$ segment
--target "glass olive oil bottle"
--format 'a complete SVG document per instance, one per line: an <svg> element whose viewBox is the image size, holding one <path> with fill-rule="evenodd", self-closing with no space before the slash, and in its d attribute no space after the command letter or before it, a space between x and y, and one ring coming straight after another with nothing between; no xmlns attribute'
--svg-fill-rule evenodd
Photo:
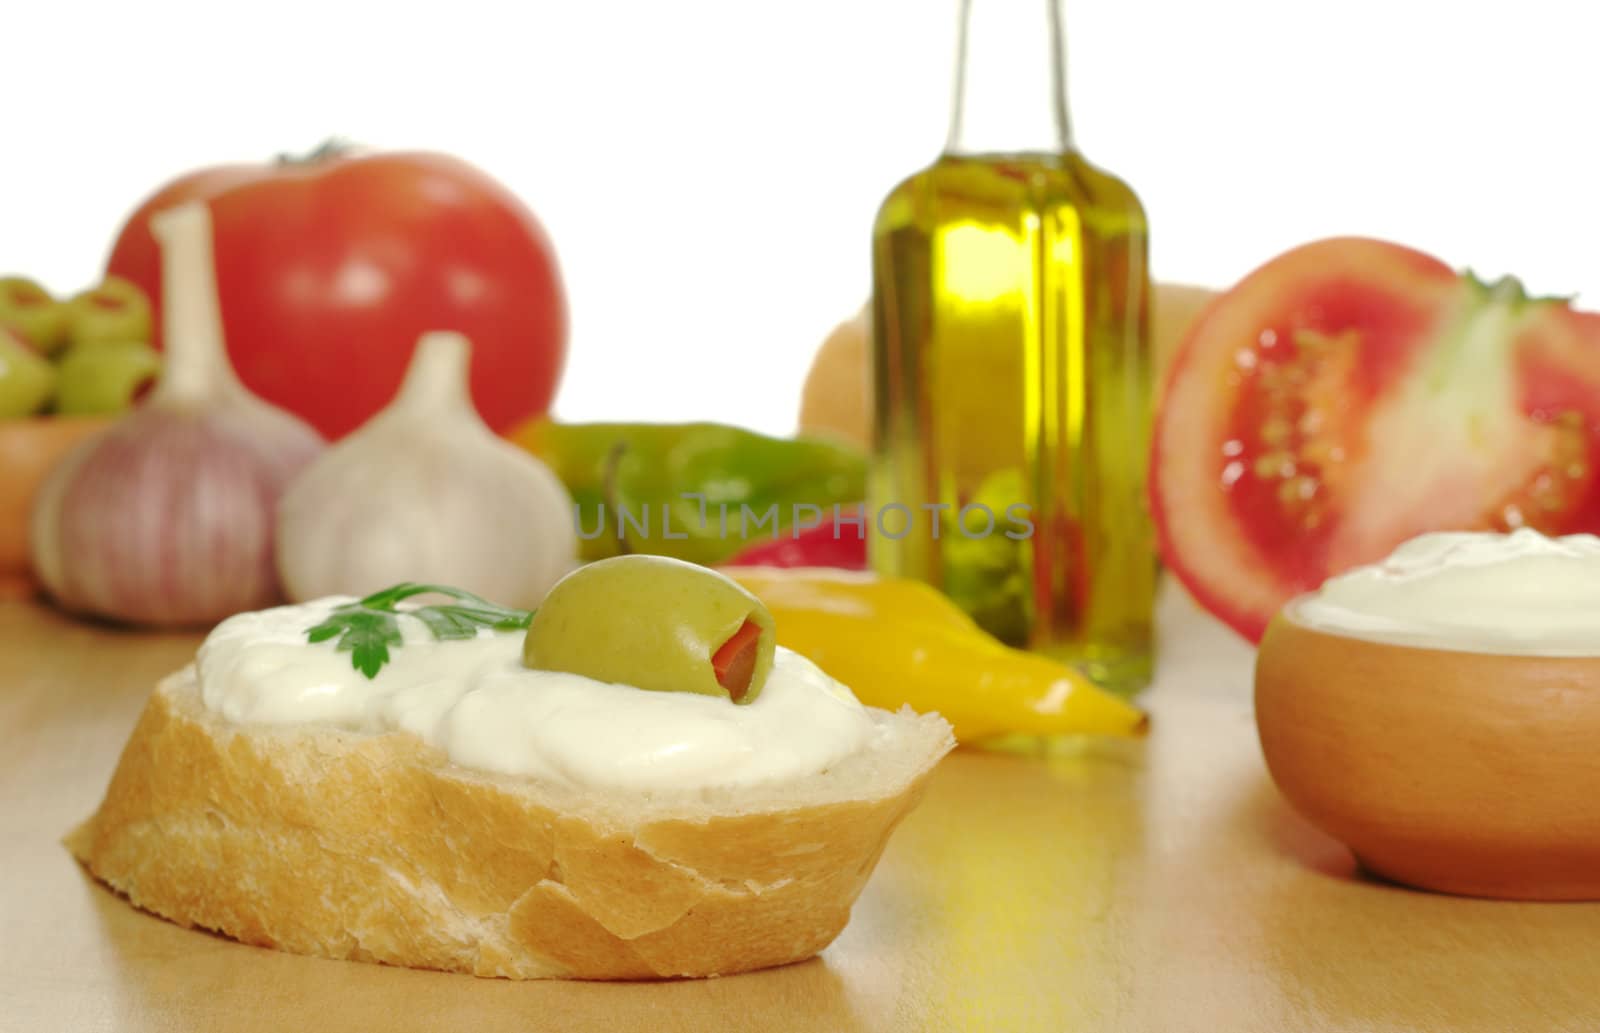
<svg viewBox="0 0 1600 1033"><path fill-rule="evenodd" d="M870 494L876 522L870 548L874 568L938 585L1000 639L1070 661L1110 688L1132 691L1148 683L1151 664L1151 623L1156 565L1144 491L1150 416L1148 233L1142 206L1127 184L1090 164L1072 145L1065 100L1061 0L964 0L953 115L946 149L932 165L901 182L882 203L874 231L875 444Z"/></svg>

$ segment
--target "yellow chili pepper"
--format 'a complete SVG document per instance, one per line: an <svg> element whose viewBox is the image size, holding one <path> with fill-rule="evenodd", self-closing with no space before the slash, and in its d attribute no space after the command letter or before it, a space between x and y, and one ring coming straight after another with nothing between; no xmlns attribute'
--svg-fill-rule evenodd
<svg viewBox="0 0 1600 1033"><path fill-rule="evenodd" d="M986 633L936 589L917 581L823 568L728 567L721 570L760 598L775 618L777 643L806 656L851 688L863 703L894 710L906 703L919 710L936 710L952 723L958 741L969 742L1007 733L1034 735L1088 734L1131 735L1143 731L1148 719L1140 709L1098 688L1078 671L1047 658L1007 647Z"/></svg>

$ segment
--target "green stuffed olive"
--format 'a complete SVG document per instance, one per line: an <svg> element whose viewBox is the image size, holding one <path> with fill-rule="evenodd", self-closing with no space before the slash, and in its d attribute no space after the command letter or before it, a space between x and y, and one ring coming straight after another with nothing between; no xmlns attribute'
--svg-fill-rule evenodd
<svg viewBox="0 0 1600 1033"><path fill-rule="evenodd" d="M530 668L571 673L648 690L686 692L721 696L737 703L749 703L758 696L773 666L776 628L771 614L756 596L719 572L679 560L649 555L630 555L601 560L579 568L554 586L531 619L524 646L524 664Z"/></svg>

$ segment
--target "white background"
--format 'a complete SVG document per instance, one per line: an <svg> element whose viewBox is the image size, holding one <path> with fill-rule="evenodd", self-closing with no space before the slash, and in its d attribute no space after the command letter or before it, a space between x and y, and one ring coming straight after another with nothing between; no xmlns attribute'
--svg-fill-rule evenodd
<svg viewBox="0 0 1600 1033"><path fill-rule="evenodd" d="M413 4L282 1L254 5L168 0L97 4L16 0L0 16L0 272L27 272L65 293L95 278L120 220L149 189L188 167L309 148L331 134L388 147L452 150L500 178L528 200L552 232L566 272L573 314L572 354L557 412L570 419L723 419L777 432L792 429L798 385L817 341L866 297L869 225L879 199L898 178L932 159L945 137L955 0L773 0ZM1600 5L1590 0L1338 0L1068 0L1070 98L1079 145L1140 190L1150 215L1157 277L1220 286L1287 246L1330 233L1373 233L1409 243L1486 274L1516 272L1538 293L1600 292Z"/></svg>

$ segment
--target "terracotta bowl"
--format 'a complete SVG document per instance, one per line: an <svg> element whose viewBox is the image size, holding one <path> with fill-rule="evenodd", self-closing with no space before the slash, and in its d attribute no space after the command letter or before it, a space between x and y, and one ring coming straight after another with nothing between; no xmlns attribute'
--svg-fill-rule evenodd
<svg viewBox="0 0 1600 1033"><path fill-rule="evenodd" d="M1268 628L1256 662L1255 697L1259 737L1272 778L1293 806L1313 824L1347 844L1365 869L1396 882L1451 894L1523 900L1600 900L1600 657L1539 657L1460 652L1386 644L1312 630L1292 621L1293 603Z"/></svg>
<svg viewBox="0 0 1600 1033"><path fill-rule="evenodd" d="M39 588L30 573L28 536L29 518L36 489L54 464L83 439L112 423L110 417L43 417L0 421L0 599L29 597Z"/></svg>

